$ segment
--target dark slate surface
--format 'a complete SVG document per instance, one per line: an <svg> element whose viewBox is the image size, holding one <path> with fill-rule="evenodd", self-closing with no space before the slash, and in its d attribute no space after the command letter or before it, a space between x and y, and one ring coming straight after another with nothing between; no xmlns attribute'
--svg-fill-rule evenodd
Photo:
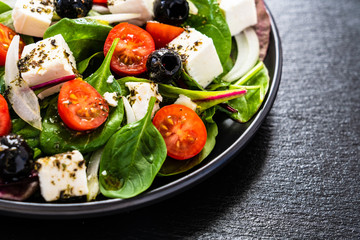
<svg viewBox="0 0 360 240"><path fill-rule="evenodd" d="M276 101L269 115L255 137L239 155L219 172L199 185L184 193L155 205L134 211L113 216L92 219L59 221L27 220L1 216L0 224L1 234L0 239L56 239L237 239L265 238L274 239L360 239L360 233L360 101L360 0L266 0L276 20L282 39L284 60L282 80Z"/></svg>

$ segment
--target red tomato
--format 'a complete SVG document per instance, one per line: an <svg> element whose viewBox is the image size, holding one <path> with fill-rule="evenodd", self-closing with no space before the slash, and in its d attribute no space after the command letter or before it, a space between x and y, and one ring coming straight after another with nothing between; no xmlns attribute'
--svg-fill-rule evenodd
<svg viewBox="0 0 360 240"><path fill-rule="evenodd" d="M119 75L123 76L134 75L138 75L146 71L146 62L149 54L155 50L155 46L154 41L150 34L141 28L140 27L124 22L126 23L121 23L114 27L110 32L105 42L104 49L104 54L106 55L110 48L115 38L119 38L120 39L115 49L111 62L111 69Z"/></svg>
<svg viewBox="0 0 360 240"><path fill-rule="evenodd" d="M206 142L207 136L206 128L203 122L197 114L191 109L185 106L177 104L173 104L161 108L155 115L153 119L153 124L159 131L163 137L166 143L168 156L180 160L188 159L198 154L203 148Z"/></svg>
<svg viewBox="0 0 360 240"><path fill-rule="evenodd" d="M93 3L96 4L106 4L107 2L107 0L93 0Z"/></svg>
<svg viewBox="0 0 360 240"><path fill-rule="evenodd" d="M5 65L6 55L10 44L13 38L16 34L13 30L4 25L0 23L0 66L4 66ZM21 56L21 53L25 45L24 41L20 38L19 57Z"/></svg>
<svg viewBox="0 0 360 240"><path fill-rule="evenodd" d="M8 106L6 101L2 95L0 93L0 136L3 136L9 134L11 129L11 121Z"/></svg>
<svg viewBox="0 0 360 240"><path fill-rule="evenodd" d="M109 107L107 103L103 98L97 91L96 89L86 82L79 79L75 79L65 83L62 87L59 94L58 101L58 111L61 118L66 125L70 128L74 130L82 131L94 129L98 127L105 122L108 116L109 112Z"/></svg>
<svg viewBox="0 0 360 240"><path fill-rule="evenodd" d="M184 30L183 28L170 25L156 22L148 22L146 26L146 30L150 33L153 38L155 42L156 48L157 49L164 47L170 42L182 33Z"/></svg>

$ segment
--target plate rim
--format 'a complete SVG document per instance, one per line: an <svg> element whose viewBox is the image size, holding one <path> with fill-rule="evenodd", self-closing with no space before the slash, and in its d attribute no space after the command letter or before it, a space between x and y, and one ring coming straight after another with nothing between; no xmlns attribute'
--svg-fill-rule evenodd
<svg viewBox="0 0 360 240"><path fill-rule="evenodd" d="M126 211L131 211L143 207L145 207L170 198L181 193L205 180L217 172L235 157L238 152L242 150L255 134L269 113L276 98L281 79L283 62L281 41L278 29L272 14L267 5L265 4L271 23L271 35L273 38L275 49L275 65L273 77L266 99L263 103L252 122L243 133L226 150L207 163L195 170L169 183L129 199L109 199L101 201L62 204L52 203L19 202L10 200L0 199L0 214L17 217L31 218L52 219L96 217L110 215Z"/></svg>

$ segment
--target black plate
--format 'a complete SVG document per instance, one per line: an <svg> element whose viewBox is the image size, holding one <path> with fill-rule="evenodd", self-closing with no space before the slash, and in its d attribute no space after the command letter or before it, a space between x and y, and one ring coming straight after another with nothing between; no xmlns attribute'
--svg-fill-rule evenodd
<svg viewBox="0 0 360 240"><path fill-rule="evenodd" d="M282 52L279 34L276 25L270 12L271 28L270 43L267 57L264 62L269 71L270 79L270 86L265 100L261 108L254 118L249 122L245 124L240 124L225 117L221 117L217 119L219 131L215 148L209 157L199 166L188 173L172 177L157 178L150 190L136 197L129 199L110 199L92 202L78 203L50 203L20 202L4 200L0 200L0 214L9 215L20 217L43 218L78 218L98 216L112 214L127 211L146 206L171 197L184 191L206 179L217 171L228 162L249 142L260 126L269 112L275 99L280 82L282 67Z"/></svg>

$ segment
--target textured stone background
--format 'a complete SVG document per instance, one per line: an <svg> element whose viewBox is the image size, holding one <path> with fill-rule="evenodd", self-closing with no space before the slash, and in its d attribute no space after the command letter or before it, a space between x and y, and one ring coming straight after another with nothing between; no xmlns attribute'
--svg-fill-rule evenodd
<svg viewBox="0 0 360 240"><path fill-rule="evenodd" d="M276 20L282 40L284 62L282 80L276 101L269 115L255 137L239 155L219 172L199 185L184 193L155 205L128 213L94 219L58 221L26 220L7 217L0 217L1 239L172 239L249 239L254 238L277 239L360 239L360 61L360 0L265 0Z"/></svg>

